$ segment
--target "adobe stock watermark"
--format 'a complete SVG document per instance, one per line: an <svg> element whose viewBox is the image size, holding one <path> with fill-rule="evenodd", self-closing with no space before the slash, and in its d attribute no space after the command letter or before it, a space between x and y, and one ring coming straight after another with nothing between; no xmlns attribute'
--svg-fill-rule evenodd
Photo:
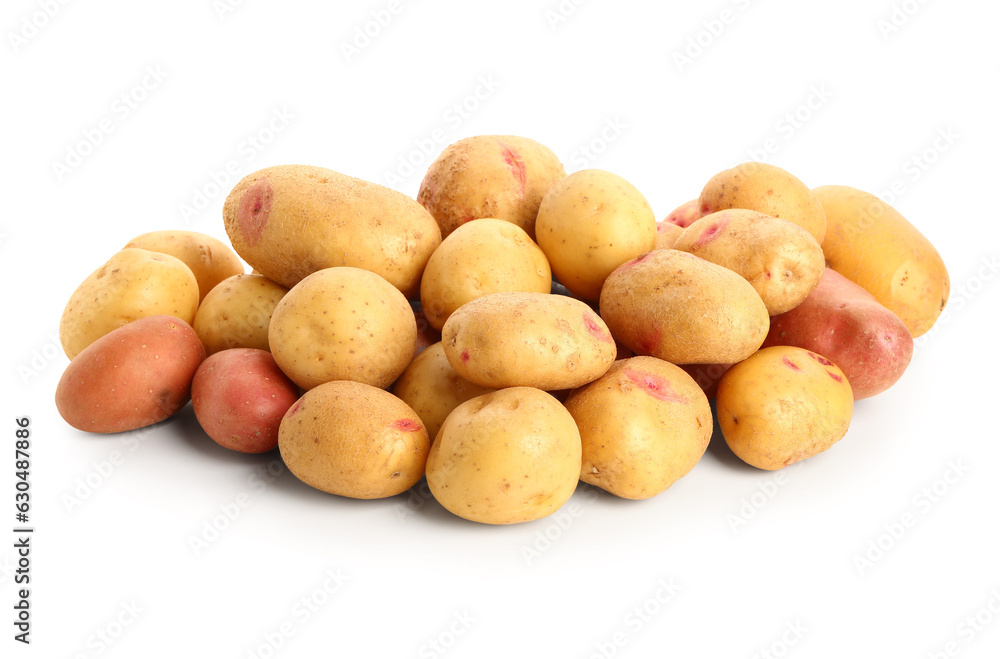
<svg viewBox="0 0 1000 659"><path fill-rule="evenodd" d="M752 659L778 659L788 656L790 649L798 644L809 630L798 618L796 620L787 622L784 629L774 641L765 647L760 649L753 655Z"/></svg>
<svg viewBox="0 0 1000 659"><path fill-rule="evenodd" d="M471 629L474 623L479 620L467 610L454 613L449 624L435 636L423 643L418 650L418 656L422 659L439 659L445 656L450 649Z"/></svg>
<svg viewBox="0 0 1000 659"><path fill-rule="evenodd" d="M29 13L22 16L16 28L8 31L7 37L13 52L17 54L31 41L37 37L60 13L63 7L69 4L70 0L36 0L37 8Z"/></svg>
<svg viewBox="0 0 1000 659"><path fill-rule="evenodd" d="M802 463L800 462L775 472L770 476L759 481L756 488L752 493L741 498L737 509L727 514L726 519L733 534L738 533L740 529L746 525L775 498L781 487L789 482L789 476L801 469Z"/></svg>
<svg viewBox="0 0 1000 659"><path fill-rule="evenodd" d="M545 528L536 531L530 544L522 544L521 549L521 554L528 566L532 566L544 553L548 552L567 530L573 526L576 520L583 516L591 503L597 500L598 494L596 488L588 487L581 494L579 500L571 500L552 515L546 519L548 523Z"/></svg>
<svg viewBox="0 0 1000 659"><path fill-rule="evenodd" d="M1000 619L1000 588L993 588L988 595L985 603L977 609L964 617L955 627L952 637L938 650L932 651L926 654L927 659L954 659L960 655Z"/></svg>
<svg viewBox="0 0 1000 659"><path fill-rule="evenodd" d="M40 376L55 361L61 361L66 358L57 330L50 330L44 337L44 341L26 350L20 362L16 367L17 373L23 386L29 385L31 381Z"/></svg>
<svg viewBox="0 0 1000 659"><path fill-rule="evenodd" d="M213 0L212 4L212 8L216 15L219 21L224 21L227 17L238 9L246 4L246 0Z"/></svg>
<svg viewBox="0 0 1000 659"><path fill-rule="evenodd" d="M920 11L930 0L904 0L900 2L894 2L887 15L879 18L876 22L876 26L883 40L887 42L904 28Z"/></svg>
<svg viewBox="0 0 1000 659"><path fill-rule="evenodd" d="M771 134L763 140L759 146L748 149L747 153L750 159L758 162L765 163L785 145L791 142L802 128L803 128L834 98L834 94L827 86L825 82L810 87L808 94L803 101L783 114L775 123Z"/></svg>
<svg viewBox="0 0 1000 659"><path fill-rule="evenodd" d="M370 11L369 15L363 23L356 25L350 37L340 41L339 48L345 60L349 64L355 60L384 33L401 13L409 6L414 4L413 0L388 0L384 6Z"/></svg>
<svg viewBox="0 0 1000 659"><path fill-rule="evenodd" d="M595 132L589 140L572 151L568 159L569 163L580 169L585 169L589 168L608 151L610 147L620 139L629 127L620 116L606 118L600 129Z"/></svg>
<svg viewBox="0 0 1000 659"><path fill-rule="evenodd" d="M592 653L588 655L588 659L611 659L637 635L666 607L671 604L681 591L681 587L673 577L665 577L656 582L656 589L650 596L627 612L622 620L622 628L614 632L607 639L600 641L596 644Z"/></svg>
<svg viewBox="0 0 1000 659"><path fill-rule="evenodd" d="M911 530L965 478L971 469L959 459L952 459L948 464L941 476L924 486L910 498L910 506L891 521L883 525L882 530L874 537L870 539L865 548L854 555L852 561L860 576L864 576L880 561L891 552L906 535Z"/></svg>
<svg viewBox="0 0 1000 659"><path fill-rule="evenodd" d="M724 6L713 16L703 20L700 27L688 36L683 46L676 49L672 52L672 59L679 74L689 68L710 49L714 46L730 27L735 24L741 15L751 8L752 0L732 0Z"/></svg>
<svg viewBox="0 0 1000 659"><path fill-rule="evenodd" d="M589 0L559 0L558 4L554 4L544 11L544 17L551 31L555 31L570 20L576 13L578 9L589 2Z"/></svg>
<svg viewBox="0 0 1000 659"><path fill-rule="evenodd" d="M970 276L957 286L952 287L947 305L931 328L913 341L915 350L923 348L946 326L994 280L1000 271L1000 258L997 253L981 256L975 274Z"/></svg>
<svg viewBox="0 0 1000 659"><path fill-rule="evenodd" d="M119 609L112 618L89 634L84 643L85 651L75 654L73 659L89 659L102 655L116 644L141 618L145 612L144 608L133 599L129 601L121 601Z"/></svg>
<svg viewBox="0 0 1000 659"><path fill-rule="evenodd" d="M942 158L946 153L953 149L962 137L953 126L948 125L937 129L933 138L929 140L925 146L909 156L902 162L900 174L892 180L878 196L890 205L894 205L897 201L910 191L912 185L916 183L928 173Z"/></svg>
<svg viewBox="0 0 1000 659"><path fill-rule="evenodd" d="M135 83L130 85L115 97L105 115L95 123L81 130L79 139L67 145L63 157L52 160L51 169L57 182L63 182L66 177L77 171L82 164L95 153L102 144L147 101L151 94L162 86L168 75L159 64L146 66L140 79Z"/></svg>
<svg viewBox="0 0 1000 659"><path fill-rule="evenodd" d="M122 434L119 441L119 447L109 452L106 457L96 462L92 462L88 471L76 479L70 489L62 494L61 501L67 514L73 515L105 484L122 468L139 447L143 445L152 433L152 425Z"/></svg>

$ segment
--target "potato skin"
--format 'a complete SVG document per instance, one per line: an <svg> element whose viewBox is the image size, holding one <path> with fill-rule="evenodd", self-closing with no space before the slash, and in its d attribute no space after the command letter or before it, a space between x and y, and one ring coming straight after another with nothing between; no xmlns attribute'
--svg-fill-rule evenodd
<svg viewBox="0 0 1000 659"><path fill-rule="evenodd" d="M671 249L652 251L619 267L606 280L600 298L601 314L616 339L638 355L649 355L677 364L716 363L734 363L748 357L761 345L768 331L769 317L764 303L750 284L736 273L687 253Z"/></svg>
<svg viewBox="0 0 1000 659"><path fill-rule="evenodd" d="M646 499L661 493L695 466L706 450L713 431L712 412L707 398L695 381L679 367L652 357L641 356L618 361L598 380L573 391L564 403L578 425L582 440L582 457L581 480L623 498Z"/></svg>
<svg viewBox="0 0 1000 659"><path fill-rule="evenodd" d="M289 290L259 274L240 274L223 280L205 296L195 315L193 326L206 348L206 352L210 355L223 350L237 348L248 348L269 350L268 329L271 317L276 306Z"/></svg>
<svg viewBox="0 0 1000 659"><path fill-rule="evenodd" d="M684 230L682 226L665 221L663 221L657 224L656 244L654 249L668 249L672 248L676 240Z"/></svg>
<svg viewBox="0 0 1000 659"><path fill-rule="evenodd" d="M717 398L718 420L725 440L735 454L750 465L767 470L777 470L826 450L842 438L847 432L853 412L854 399L849 381L840 369L828 359L813 352L790 346L776 346L762 349L746 360L730 368L719 383Z"/></svg>
<svg viewBox="0 0 1000 659"><path fill-rule="evenodd" d="M112 331L93 342L77 355L65 370L57 386L55 397L57 409L64 420L75 429L96 433L113 433L138 429L166 419L186 404L190 398L191 385L195 372L205 358L204 349L193 329L183 321L173 316L155 315L136 320Z"/></svg>
<svg viewBox="0 0 1000 659"><path fill-rule="evenodd" d="M291 472L305 484L328 493L359 499L378 499L396 495L412 487L423 476L429 447L428 435L416 413L392 394L372 386L352 381L330 381L306 392L286 413L279 427L279 447L281 456Z"/></svg>
<svg viewBox="0 0 1000 659"><path fill-rule="evenodd" d="M903 321L914 338L926 333L934 324L947 303L950 291L950 279L945 265L940 255L931 243L897 211L874 195L846 186L823 186L812 191L825 209L828 219L828 229L823 248L829 266L866 290Z"/></svg>
<svg viewBox="0 0 1000 659"><path fill-rule="evenodd" d="M220 281L245 272L244 266L234 251L227 245L214 237L198 232L178 230L165 230L145 233L126 243L125 248L139 248L161 253L169 254L181 260L190 268L198 283L200 296L199 303Z"/></svg>
<svg viewBox="0 0 1000 659"><path fill-rule="evenodd" d="M226 230L237 253L259 273L289 289L310 273L329 267L348 266L369 270L383 277L410 299L416 296L421 275L428 259L441 240L440 229L429 213L412 199L391 189L323 168L303 165L283 165L262 169L243 178L228 195L223 211Z"/></svg>
<svg viewBox="0 0 1000 659"><path fill-rule="evenodd" d="M598 300L604 280L618 266L656 247L656 220L649 203L635 187L618 175L597 168L576 172L555 183L545 195L539 209L535 228L538 243L551 264L553 275L573 294L587 300Z"/></svg>
<svg viewBox="0 0 1000 659"><path fill-rule="evenodd" d="M542 518L558 510L572 495L578 484L581 464L581 443L579 431L571 415L555 398L540 390L526 387L512 387L474 398L459 405L447 418L430 450L427 462L427 483L436 500L449 511L468 520L489 524L511 524Z"/></svg>
<svg viewBox="0 0 1000 659"><path fill-rule="evenodd" d="M480 386L493 388L528 386L546 390L566 389L583 385L602 376L614 361L617 350L607 325L588 305L576 299L558 295L531 293L497 293L478 298L460 307L446 322L442 331L442 341L447 360L461 377Z"/></svg>
<svg viewBox="0 0 1000 659"><path fill-rule="evenodd" d="M796 346L826 356L840 367L850 382L855 400L877 395L897 382L909 364L913 350L913 339L903 322L865 290L831 269L826 269L820 283L801 305L788 312L772 318L770 331L763 345L767 347L777 345Z"/></svg>
<svg viewBox="0 0 1000 659"><path fill-rule="evenodd" d="M60 339L66 355L72 360L92 342L111 331L139 318L158 315L171 315L189 324L193 321L199 300L199 291L196 277L183 262L171 255L134 248L126 248L115 254L103 265L86 278L71 296L64 310L60 324Z"/></svg>
<svg viewBox="0 0 1000 659"><path fill-rule="evenodd" d="M299 389L281 372L270 353L264 350L236 348L218 352L206 358L195 373L191 391L193 408L197 419L208 436L221 446L238 452L256 454L273 450L277 447L279 425L284 414L299 397Z"/></svg>
<svg viewBox="0 0 1000 659"><path fill-rule="evenodd" d="M709 212L702 209L701 203L700 199L695 199L681 205L675 209L664 219L662 223L675 225L682 228L686 228Z"/></svg>

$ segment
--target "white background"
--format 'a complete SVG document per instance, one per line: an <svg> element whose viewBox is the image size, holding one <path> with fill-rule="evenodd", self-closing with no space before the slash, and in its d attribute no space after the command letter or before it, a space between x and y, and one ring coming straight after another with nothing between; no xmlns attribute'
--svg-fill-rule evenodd
<svg viewBox="0 0 1000 659"><path fill-rule="evenodd" d="M728 0L700 3L612 2L539 2L237 2L51 2L47 18L39 0L7 0L0 20L3 132L0 260L6 285L0 508L0 595L3 656L64 657L765 657L964 657L995 658L1000 652L1000 485L995 417L1000 234L996 209L1000 55L995 34L1000 7L992 2ZM858 404L850 432L835 448L779 475L738 463L718 436L695 470L654 500L630 503L582 486L560 516L509 527L491 527L458 520L420 494L364 503L312 491L278 468L277 455L243 456L218 448L201 433L189 409L149 431L95 437L70 429L55 413L53 391L66 362L55 337L63 305L79 282L136 234L179 227L225 238L220 207L235 179L267 165L316 164L415 194L425 167L445 145L466 136L498 133L527 135L555 149L570 172L594 166L621 174L645 193L660 218L691 197L717 172L756 156L790 170L809 185L848 184L881 194L896 188L891 201L938 247L950 270L954 294L941 322L918 346L909 370L894 389ZM13 642L14 417L31 415L33 434L32 646ZM207 534L214 540L198 554L190 540Z"/></svg>

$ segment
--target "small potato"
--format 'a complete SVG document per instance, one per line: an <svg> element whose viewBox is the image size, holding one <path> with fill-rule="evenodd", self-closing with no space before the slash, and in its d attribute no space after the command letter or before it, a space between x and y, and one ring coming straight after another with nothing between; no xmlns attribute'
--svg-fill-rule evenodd
<svg viewBox="0 0 1000 659"><path fill-rule="evenodd" d="M760 469L773 470L783 468L828 449L846 434L853 412L853 394L846 376L833 362L813 352L794 347L778 346L763 349L729 369L719 384L717 398L718 419L725 440L734 453L745 462Z"/></svg>
<svg viewBox="0 0 1000 659"><path fill-rule="evenodd" d="M748 281L761 297L771 317L797 307L817 285L825 268L824 253L818 242L805 230L795 224L756 212L742 209L731 209L710 214L694 222L675 241L672 248L690 253L734 271Z"/></svg>
<svg viewBox="0 0 1000 659"><path fill-rule="evenodd" d="M442 340L448 361L460 376L479 386L494 388L529 386L545 390L557 390L581 386L602 376L615 360L616 346L606 324L588 305L576 299L558 295L531 293L497 293L478 298L460 307L446 322L442 332Z"/></svg>
<svg viewBox="0 0 1000 659"><path fill-rule="evenodd" d="M700 199L695 199L681 205L670 213L663 221L663 223L676 225L684 229L708 213L702 209Z"/></svg>
<svg viewBox="0 0 1000 659"><path fill-rule="evenodd" d="M678 225L664 221L657 224L656 249L668 249L672 248L676 240L685 229Z"/></svg>
<svg viewBox="0 0 1000 659"><path fill-rule="evenodd" d="M248 348L269 350L268 329L271 317L276 306L289 290L261 275L241 274L229 278L220 283L206 295L195 315L193 326L210 355L223 350L237 348Z"/></svg>
<svg viewBox="0 0 1000 659"><path fill-rule="evenodd" d="M421 303L427 319L435 329L440 330L451 313L467 302L487 294L502 292L527 292L548 293L551 287L553 273L543 252L520 227L506 221L494 219L477 219L462 225L449 234L431 256L421 281Z"/></svg>
<svg viewBox="0 0 1000 659"><path fill-rule="evenodd" d="M526 387L512 387L474 398L459 405L447 418L430 450L427 462L427 482L432 495L446 509L462 518L488 524L510 524L538 519L554 513L572 496L579 480L581 461L581 438L573 417L555 398L540 390Z"/></svg>
<svg viewBox="0 0 1000 659"><path fill-rule="evenodd" d="M57 386L55 397L57 409L64 420L75 429L96 433L113 433L138 429L166 419L186 404L190 398L192 378L205 357L204 349L193 329L183 321L173 316L157 315L135 320L100 337L80 352L65 370Z"/></svg>
<svg viewBox="0 0 1000 659"><path fill-rule="evenodd" d="M358 499L378 499L402 493L417 483L424 474L429 446L428 434L415 412L389 392L361 383L341 380L324 383L308 391L287 412L281 422L279 432L279 446L281 457L291 472L305 484L325 492Z"/></svg>
<svg viewBox="0 0 1000 659"><path fill-rule="evenodd" d="M758 349L767 334L769 323L767 310L759 295L747 281L734 272L687 253L671 249L652 251L621 266L609 276L602 290L600 301L601 314L616 339L636 354L654 356L675 364L734 363L746 358Z"/></svg>
<svg viewBox="0 0 1000 659"><path fill-rule="evenodd" d="M86 347L105 334L139 318L158 315L174 316L188 324L192 324L199 301L199 292L197 280L189 268L177 258L169 255L136 248L126 248L115 254L104 264L84 280L72 295L64 310L60 324L60 339L66 355L72 360Z"/></svg>
<svg viewBox="0 0 1000 659"><path fill-rule="evenodd" d="M245 273L244 266L234 251L226 244L212 236L192 231L167 230L145 233L126 243L125 248L138 248L160 253L169 254L181 260L190 268L198 283L200 296L200 301L220 282L227 278Z"/></svg>
<svg viewBox="0 0 1000 659"><path fill-rule="evenodd" d="M602 378L572 392L564 404L577 423L582 439L582 461L581 480L623 498L646 499L661 493L695 466L706 450L713 431L712 413L706 396L692 378L679 367L652 357L642 356L616 362Z"/></svg>
<svg viewBox="0 0 1000 659"><path fill-rule="evenodd" d="M412 359L416 342L416 322L411 307L403 295L384 279L366 270L347 267L326 268L310 275L294 286L277 305L271 317L268 334L271 351L281 370L305 390L333 380L352 380L382 388L389 386L403 371Z"/></svg>
<svg viewBox="0 0 1000 659"><path fill-rule="evenodd" d="M270 353L264 350L239 348L222 351L208 357L196 371L192 384L192 404L197 419L208 436L221 446L238 452L255 454L270 451L277 447L279 425L284 414L299 397L298 387L281 372Z"/></svg>

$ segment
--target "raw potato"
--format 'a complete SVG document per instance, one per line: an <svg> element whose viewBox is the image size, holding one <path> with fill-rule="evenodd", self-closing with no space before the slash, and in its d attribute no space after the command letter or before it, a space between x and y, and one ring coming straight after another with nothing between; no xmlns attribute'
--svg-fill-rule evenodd
<svg viewBox="0 0 1000 659"><path fill-rule="evenodd" d="M713 431L712 412L707 398L695 381L679 367L652 357L642 356L616 362L606 374L594 382L573 391L564 403L580 430L582 442L582 466L580 479L623 498L646 499L661 493L695 466L706 450Z"/></svg>
<svg viewBox="0 0 1000 659"><path fill-rule="evenodd" d="M248 348L269 350L268 329L271 317L276 306L289 290L261 275L241 274L226 279L210 291L203 300L196 313L193 326L210 355L223 350L237 348Z"/></svg>
<svg viewBox="0 0 1000 659"><path fill-rule="evenodd" d="M771 317L797 307L817 285L825 269L824 251L810 233L795 224L756 212L742 209L731 209L710 214L694 222L675 241L672 248L690 253L734 271L748 281L760 295Z"/></svg>
<svg viewBox="0 0 1000 659"><path fill-rule="evenodd" d="M177 230L147 232L135 238L125 245L126 248L139 248L172 255L185 263L195 276L199 286L200 302L220 281L245 272L244 266L238 257L229 246L214 237L197 232Z"/></svg>
<svg viewBox="0 0 1000 659"><path fill-rule="evenodd" d="M734 168L721 172L711 179L702 191L700 198L701 212L706 214L732 208L754 210L770 216L787 220L805 229L822 245L826 231L826 217L823 207L807 186L787 171L769 164L754 162L748 162Z"/></svg>
<svg viewBox="0 0 1000 659"><path fill-rule="evenodd" d="M769 316L763 301L750 284L736 273L687 253L672 250L655 250L621 266L607 278L601 294L600 305L602 316L616 339L638 355L649 355L677 364L714 363L735 363L753 354L763 342L769 328Z"/></svg>
<svg viewBox="0 0 1000 659"><path fill-rule="evenodd" d="M60 325L60 339L66 355L72 360L88 345L111 331L140 318L158 315L170 315L192 324L199 301L199 292L197 280L189 268L177 258L169 255L136 248L126 248L115 254L104 264L84 280L72 295L65 308Z"/></svg>
<svg viewBox="0 0 1000 659"><path fill-rule="evenodd" d="M598 300L604 279L618 266L656 247L657 235L655 216L648 202L638 190L622 177L602 170L590 169L576 172L557 182L548 190L539 208L535 230L538 244L549 260L554 276L576 296L589 300Z"/></svg>
<svg viewBox="0 0 1000 659"><path fill-rule="evenodd" d="M616 346L606 324L588 305L576 299L557 295L533 293L498 293L478 298L460 307L444 324L442 340L448 361L460 376L479 386L494 388L528 386L546 390L566 389L583 385L603 375L615 360Z"/></svg>
<svg viewBox="0 0 1000 659"><path fill-rule="evenodd" d="M383 388L387 387L402 373L413 357L416 341L416 321L410 305L400 292L379 276L359 268L339 267L321 270L308 276L291 289L276 306L269 325L268 338L272 353L281 370L305 390L333 380L352 380Z"/></svg>
<svg viewBox="0 0 1000 659"><path fill-rule="evenodd" d="M866 290L903 321L914 338L926 333L934 324L947 303L950 291L950 279L942 258L932 244L897 211L874 195L846 186L825 186L813 190L828 216L828 229L823 248L829 266Z"/></svg>
<svg viewBox="0 0 1000 659"><path fill-rule="evenodd" d="M670 213L662 222L686 228L709 212L702 209L700 199L695 199L681 205Z"/></svg>
<svg viewBox="0 0 1000 659"><path fill-rule="evenodd" d="M144 427L166 419L186 404L190 398L191 384L196 371L205 358L205 352L193 329L184 322L173 316L157 315L139 319L112 331L96 340L76 356L63 373L56 390L55 398L57 409L64 420L76 429L97 433L123 432Z"/></svg>
<svg viewBox="0 0 1000 659"><path fill-rule="evenodd" d="M432 327L440 331L450 314L467 302L487 294L502 292L527 292L548 293L551 287L552 272L543 252L520 227L506 221L495 219L477 219L462 225L445 238L430 258L421 281L420 296L424 312Z"/></svg>
<svg viewBox="0 0 1000 659"><path fill-rule="evenodd" d="M448 146L429 168L420 186L417 199L433 216L440 226L442 236L446 237L459 226L473 219L496 218L518 225L534 240L536 215L543 196L551 185L565 176L565 170L556 155L544 145L525 137L484 135L466 138Z"/></svg>
<svg viewBox="0 0 1000 659"><path fill-rule="evenodd" d="M733 364L690 364L680 366L684 371L690 375L703 391L709 400L714 400L717 395L718 383L732 365Z"/></svg>
<svg viewBox="0 0 1000 659"><path fill-rule="evenodd" d="M657 223L656 249L668 249L672 248L676 240L684 230L682 226L665 221Z"/></svg>
<svg viewBox="0 0 1000 659"><path fill-rule="evenodd" d="M441 240L440 231L433 217L411 198L388 188L322 168L302 165L285 165L266 168L248 175L237 184L226 199L223 212L227 232L237 253L255 270L289 289L311 273L328 267L349 266L366 269L380 275L409 298L416 297L424 265Z"/></svg>
<svg viewBox="0 0 1000 659"><path fill-rule="evenodd" d="M328 493L359 499L385 498L404 492L418 482L424 473L429 447L428 435L415 412L389 392L362 383L347 381L331 381L308 391L287 412L281 422L279 432L279 446L282 459L293 474L307 485Z"/></svg>
<svg viewBox="0 0 1000 659"><path fill-rule="evenodd" d="M538 519L554 513L571 497L579 480L581 464L581 438L573 417L555 398L540 390L526 387L512 387L474 398L461 404L448 416L431 448L427 463L427 483L436 500L447 510L465 519L490 524L510 524Z"/></svg>
<svg viewBox="0 0 1000 659"><path fill-rule="evenodd" d="M842 371L828 359L816 353L794 347L777 346L763 349L748 359L730 368L719 384L717 398L718 419L725 440L735 454L750 465L767 470L777 470L827 450L846 434L853 412L854 399L850 384Z"/></svg>

